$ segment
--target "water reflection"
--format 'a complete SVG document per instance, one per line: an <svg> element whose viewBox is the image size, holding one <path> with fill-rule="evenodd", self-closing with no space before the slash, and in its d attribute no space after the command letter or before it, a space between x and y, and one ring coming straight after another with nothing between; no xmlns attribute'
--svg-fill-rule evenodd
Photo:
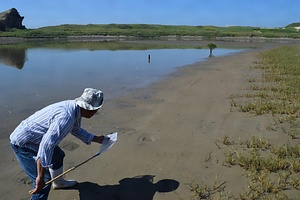
<svg viewBox="0 0 300 200"><path fill-rule="evenodd" d="M25 64L27 56L27 50L36 49L50 49L54 50L75 51L85 50L89 51L106 50L112 51L123 50L138 50L161 49L171 49L184 48L178 45L162 44L154 44L132 43L110 42L103 41L105 42L44 42L39 42L25 43L9 45L0 45L0 64L3 64L7 66L15 67L19 69L23 68ZM188 46L183 47L186 48L192 48L194 47ZM150 63L150 54L147 61Z"/></svg>
<svg viewBox="0 0 300 200"><path fill-rule="evenodd" d="M4 47L0 47L0 62L8 66L15 67L19 69L22 69L25 63L26 59L26 49L24 48L5 47Z"/></svg>

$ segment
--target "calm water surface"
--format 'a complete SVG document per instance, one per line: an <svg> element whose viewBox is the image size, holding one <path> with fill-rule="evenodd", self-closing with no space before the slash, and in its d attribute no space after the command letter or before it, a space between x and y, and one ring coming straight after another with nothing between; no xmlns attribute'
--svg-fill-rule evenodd
<svg viewBox="0 0 300 200"><path fill-rule="evenodd" d="M84 88L89 87L99 88L104 92L106 99L112 98L129 90L139 87L143 87L156 81L180 67L197 62L202 61L208 57L209 50L205 49L185 49L165 48L161 49L152 46L140 47L125 46L111 48L109 43L92 44L92 48L85 42L84 47L79 44L73 44L71 47L65 44L50 46L52 45L24 46L16 45L16 47L0 47L0 127L1 133L0 138L7 137L12 130L21 120L42 107L51 103L67 99L73 99L81 95ZM232 49L217 49L214 50L214 56L220 56L241 51Z"/></svg>

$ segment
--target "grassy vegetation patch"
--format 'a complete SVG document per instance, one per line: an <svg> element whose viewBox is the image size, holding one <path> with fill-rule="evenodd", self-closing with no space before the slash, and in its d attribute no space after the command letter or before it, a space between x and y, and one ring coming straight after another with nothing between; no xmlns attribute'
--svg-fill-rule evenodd
<svg viewBox="0 0 300 200"><path fill-rule="evenodd" d="M164 25L142 24L89 24L85 25L67 24L62 25L43 27L35 29L24 29L26 30L12 29L7 32L0 32L0 37L13 37L36 38L55 38L59 37L61 38L69 36L90 36L94 35L109 36L127 36L149 38L154 38L164 36L200 36L204 38L229 37L257 37L280 38L284 37L287 38L300 38L300 34L294 27L278 28L268 28L236 26L223 27L213 26L180 26Z"/></svg>
<svg viewBox="0 0 300 200"><path fill-rule="evenodd" d="M300 145L297 141L292 144L288 141L286 143L274 145L266 138L255 136L247 140L238 143L226 134L221 142L226 148L223 165L234 169L238 167L244 170L244 176L248 181L247 187L236 196L230 194L230 188L211 186L203 182L196 184L192 182L190 187L194 194L196 199L260 199L291 199L289 193L293 197L299 197L300 191ZM260 54L259 59L253 68L262 70L262 76L249 79L251 86L249 93L240 95L231 95L231 105L240 111L253 113L257 115L272 114L275 125L284 124L288 124L289 130L281 129L266 127L268 129L291 136L292 141L299 139L300 123L300 46L286 46L267 51ZM219 145L217 149L222 149Z"/></svg>
<svg viewBox="0 0 300 200"><path fill-rule="evenodd" d="M293 125L295 129L299 130L300 114L300 61L300 46L285 46L268 51L260 54L260 62L257 62L253 68L262 69L263 73L260 81L254 80L248 81L252 83L251 87L252 91L242 96L248 98L248 100L239 103L237 98L232 97L232 106L238 107L243 112L253 112L258 115L269 113L277 117L277 121L280 123L287 122Z"/></svg>
<svg viewBox="0 0 300 200"><path fill-rule="evenodd" d="M299 193L300 187L300 145L292 145L288 143L277 147L271 144L267 139L254 136L250 139L241 142L237 145L231 138L228 144L228 136L224 136L223 144L227 146L227 149L223 163L224 166L232 168L239 167L243 168L245 172L243 176L249 180L246 188L237 195L231 194L230 188L226 188L226 182L221 182L217 176L214 183L210 185L202 181L199 184L194 181L190 184L190 188L194 195L192 199L240 199L244 200L253 199L280 199L285 200L290 198L286 193L286 191L295 191Z"/></svg>
<svg viewBox="0 0 300 200"><path fill-rule="evenodd" d="M285 191L292 190L300 191L300 178L299 174L300 170L300 145L292 145L288 143L277 147L270 144L268 140L256 137L254 137L250 140L245 141L240 144L243 148L229 148L225 155L224 165L230 167L235 166L239 166L246 170L246 176L250 179L248 185L240 195L239 199L288 199L288 197L285 193Z"/></svg>

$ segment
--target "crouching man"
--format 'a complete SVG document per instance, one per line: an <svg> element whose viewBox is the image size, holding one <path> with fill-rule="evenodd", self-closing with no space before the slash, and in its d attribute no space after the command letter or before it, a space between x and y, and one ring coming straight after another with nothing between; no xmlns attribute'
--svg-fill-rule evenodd
<svg viewBox="0 0 300 200"><path fill-rule="evenodd" d="M60 142L64 138L70 133L82 141L87 144L94 142L101 144L105 136L96 136L81 128L81 118L91 118L101 107L103 103L103 93L99 90L90 88L86 88L83 93L82 96L74 100L67 100L50 105L38 111L21 122L12 133L10 136L10 142L15 155L20 165L32 181L31 199L47 199L52 184L45 185L45 183L63 172L63 159L65 155L62 149L58 146ZM52 188L57 189L61 189L75 186L78 182L74 181L66 180L62 177L53 182Z"/></svg>

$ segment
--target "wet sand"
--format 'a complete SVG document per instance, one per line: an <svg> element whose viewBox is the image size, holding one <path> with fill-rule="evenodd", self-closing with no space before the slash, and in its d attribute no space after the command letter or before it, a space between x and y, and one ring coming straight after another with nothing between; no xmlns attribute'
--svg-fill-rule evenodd
<svg viewBox="0 0 300 200"><path fill-rule="evenodd" d="M111 150L85 164L66 175L67 179L76 179L80 184L74 188L66 190L51 190L49 199L90 199L141 199L145 200L149 199L162 200L190 199L193 195L189 186L193 181L213 183L217 175L220 182L225 182L226 188L236 196L247 186L247 180L243 175L244 171L240 168L231 168L223 166L227 147L220 142L226 135L236 140L250 138L254 136L264 136L270 139L275 144L283 143L288 140L287 136L279 131L274 133L265 128L273 121L271 115L257 116L250 113L242 113L232 109L230 103L230 95L242 94L249 90L249 79L260 76L260 71L250 68L256 60L259 52L284 44L266 43L250 44L259 47L229 56L209 58L205 61L182 68L171 74L163 80L144 88L132 91L127 94L107 102L97 115L89 120L83 120L82 126L87 130L98 135L105 134L115 131L119 132L119 140ZM32 185L15 159L13 153L9 150L9 141L5 139L1 141L1 150L0 187L1 199L29 199L28 191ZM80 163L97 152L98 147L95 143L89 146L82 143L71 135L60 143L66 154L65 163L66 169ZM233 46L242 44L232 43Z"/></svg>

